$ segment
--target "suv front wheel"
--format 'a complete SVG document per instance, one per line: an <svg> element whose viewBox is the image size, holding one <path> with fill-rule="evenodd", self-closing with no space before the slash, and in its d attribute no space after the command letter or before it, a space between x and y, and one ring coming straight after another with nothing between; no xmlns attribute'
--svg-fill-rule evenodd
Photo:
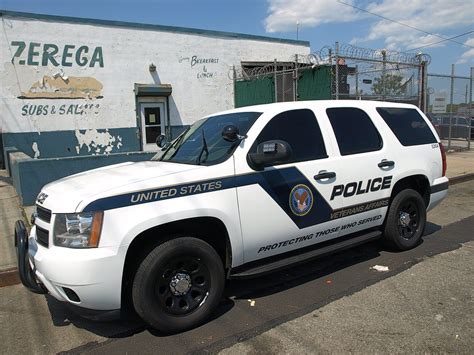
<svg viewBox="0 0 474 355"><path fill-rule="evenodd" d="M426 222L426 208L424 200L417 191L410 189L406 189L399 192L393 199L389 207L384 229L384 240L387 245L398 250L407 250L416 246L419 242L423 234Z"/></svg>
<svg viewBox="0 0 474 355"><path fill-rule="evenodd" d="M166 333L174 333L195 327L205 321L217 306L221 298L225 282L223 265L221 259L215 250L207 243L199 239L191 237L179 237L167 241L159 245L148 254L139 266L134 279L132 289L132 298L134 307L139 316L152 327Z"/></svg>

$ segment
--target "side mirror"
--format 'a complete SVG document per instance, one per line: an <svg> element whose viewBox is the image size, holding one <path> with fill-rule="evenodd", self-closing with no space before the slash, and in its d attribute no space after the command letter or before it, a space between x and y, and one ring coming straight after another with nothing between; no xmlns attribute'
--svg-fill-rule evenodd
<svg viewBox="0 0 474 355"><path fill-rule="evenodd" d="M257 147L256 152L250 153L248 155L248 159L251 166L257 169L261 169L267 166L274 165L278 163L283 163L287 161L291 158L292 154L292 150L290 146L287 142L280 140L270 140L259 144Z"/></svg>
<svg viewBox="0 0 474 355"><path fill-rule="evenodd" d="M156 139L156 144L159 148L163 148L167 146L169 143L167 138L164 134L160 134Z"/></svg>
<svg viewBox="0 0 474 355"><path fill-rule="evenodd" d="M223 128L222 134L222 138L227 141L230 142L235 142L239 140L245 139L247 136L243 136L239 134L239 130L237 126L233 125L228 125Z"/></svg>

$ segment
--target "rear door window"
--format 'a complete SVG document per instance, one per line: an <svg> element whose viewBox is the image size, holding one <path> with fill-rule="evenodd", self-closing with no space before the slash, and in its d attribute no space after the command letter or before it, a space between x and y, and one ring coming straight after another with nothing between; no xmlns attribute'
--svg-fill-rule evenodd
<svg viewBox="0 0 474 355"><path fill-rule="evenodd" d="M435 137L427 123L416 109L404 108L377 108L377 111L381 116L390 128L402 145L407 146L420 145L425 144L436 143L437 141Z"/></svg>
<svg viewBox="0 0 474 355"><path fill-rule="evenodd" d="M357 108L343 107L345 108L328 108L326 111L336 137L341 155L348 155L361 153L380 150L382 147L382 140L377 130L372 121L365 111Z"/></svg>

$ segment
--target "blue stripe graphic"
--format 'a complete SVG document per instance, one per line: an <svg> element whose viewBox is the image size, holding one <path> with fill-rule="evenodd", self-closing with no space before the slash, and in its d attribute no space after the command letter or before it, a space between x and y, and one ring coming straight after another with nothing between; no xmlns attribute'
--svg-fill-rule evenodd
<svg viewBox="0 0 474 355"><path fill-rule="evenodd" d="M92 202L85 207L83 211L86 212L115 209L135 205L160 201L198 194L257 184L269 194L269 195L285 212L300 229L330 220L332 211L331 207L310 181L295 167L280 169L276 169L260 172L199 181L130 193L109 197L102 198ZM313 192L313 206L309 213L304 216L298 216L293 213L290 208L289 199L292 188L299 184L304 184Z"/></svg>

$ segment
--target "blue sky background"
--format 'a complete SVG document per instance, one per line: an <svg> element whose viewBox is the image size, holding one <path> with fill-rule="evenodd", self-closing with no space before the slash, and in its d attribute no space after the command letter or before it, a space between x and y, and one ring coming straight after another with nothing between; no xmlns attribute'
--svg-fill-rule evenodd
<svg viewBox="0 0 474 355"><path fill-rule="evenodd" d="M316 51L324 46L333 44L336 40L342 43L353 43L358 46L372 48L391 48L403 51L441 40L439 38L390 22L343 4L335 0L156 0L85 0L77 1L55 0L0 0L0 9L25 12L168 25L244 33L258 35L296 39L296 20L299 24L299 39L310 41L312 50ZM381 0L377 1L357 0L343 0L347 3L411 25L443 37L451 37L474 29L474 0ZM449 74L452 64L456 63L456 74L468 76L470 67L474 65L474 33L455 39L472 46L468 47L448 41L422 50L432 56L429 72L444 73Z"/></svg>

